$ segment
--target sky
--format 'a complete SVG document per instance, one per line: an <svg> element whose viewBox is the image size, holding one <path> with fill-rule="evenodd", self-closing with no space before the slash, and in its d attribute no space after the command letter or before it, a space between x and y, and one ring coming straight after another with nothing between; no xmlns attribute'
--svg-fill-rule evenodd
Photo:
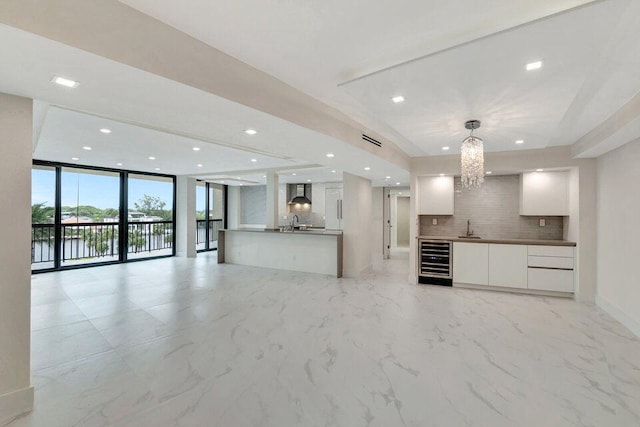
<svg viewBox="0 0 640 427"><path fill-rule="evenodd" d="M119 179L117 175L85 173L77 173L73 171L63 171L62 178L62 206L76 206L79 197L79 205L90 205L101 209L112 208L117 209L119 205ZM146 194L160 197L166 204L165 209L172 209L173 192L171 183L152 180L129 178L129 192L130 208L134 208L134 203L142 198ZM55 200L55 172L51 170L32 169L32 204L46 202L46 206L54 206Z"/></svg>

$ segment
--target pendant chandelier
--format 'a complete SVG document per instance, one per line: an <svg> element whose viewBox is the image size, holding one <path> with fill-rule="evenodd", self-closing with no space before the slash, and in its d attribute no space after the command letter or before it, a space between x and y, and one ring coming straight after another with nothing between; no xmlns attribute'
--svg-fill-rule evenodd
<svg viewBox="0 0 640 427"><path fill-rule="evenodd" d="M461 183L464 188L480 187L484 181L484 167L483 144L483 140L473 135L473 131L480 127L481 122L477 120L470 120L465 123L465 128L471 131L469 136L463 140L461 148Z"/></svg>

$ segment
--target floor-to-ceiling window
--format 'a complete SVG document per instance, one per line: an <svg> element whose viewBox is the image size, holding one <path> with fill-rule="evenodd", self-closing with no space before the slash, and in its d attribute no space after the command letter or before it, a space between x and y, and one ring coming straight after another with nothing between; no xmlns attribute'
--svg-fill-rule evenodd
<svg viewBox="0 0 640 427"><path fill-rule="evenodd" d="M119 232L120 172L93 170L71 167L61 167L61 214L60 218L61 232L60 249L61 253L60 262L61 266L113 261L119 261L118 240Z"/></svg>
<svg viewBox="0 0 640 427"><path fill-rule="evenodd" d="M31 254L33 271L53 270L91 264L112 263L144 258L174 255L175 204L175 177L118 170L34 161L32 172L32 221Z"/></svg>
<svg viewBox="0 0 640 427"><path fill-rule="evenodd" d="M128 178L128 259L153 257L161 255L170 255L174 253L174 213L175 209L174 202L174 180L170 177L166 177L136 174L129 173Z"/></svg>
<svg viewBox="0 0 640 427"><path fill-rule="evenodd" d="M55 252L55 233L56 179L56 167L35 165L32 169L32 218L31 241L31 262L33 270L48 269L54 268Z"/></svg>
<svg viewBox="0 0 640 427"><path fill-rule="evenodd" d="M225 214L226 208L225 191L225 186L219 184L202 182L198 181L196 185L196 249L199 251L213 250L217 249L218 230L225 228Z"/></svg>

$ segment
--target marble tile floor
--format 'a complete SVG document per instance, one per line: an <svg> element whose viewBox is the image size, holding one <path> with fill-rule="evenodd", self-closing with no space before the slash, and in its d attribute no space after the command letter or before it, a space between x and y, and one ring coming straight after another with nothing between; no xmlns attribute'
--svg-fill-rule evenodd
<svg viewBox="0 0 640 427"><path fill-rule="evenodd" d="M640 340L598 308L570 300L407 284L408 259L401 255L380 263L368 278L356 280L231 265L217 265L214 252L191 259L172 258L105 267L35 275L32 282L32 365L36 399L34 412L5 424L12 427L171 426L388 426L640 426Z"/></svg>

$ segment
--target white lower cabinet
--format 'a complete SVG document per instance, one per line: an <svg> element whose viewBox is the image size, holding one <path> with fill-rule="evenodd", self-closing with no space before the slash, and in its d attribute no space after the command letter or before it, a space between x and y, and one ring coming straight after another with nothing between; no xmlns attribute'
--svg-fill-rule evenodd
<svg viewBox="0 0 640 427"><path fill-rule="evenodd" d="M475 243L453 242L453 282L463 284L484 285L488 285L489 279L489 245L484 243Z"/></svg>
<svg viewBox="0 0 640 427"><path fill-rule="evenodd" d="M528 289L534 291L550 291L568 293L574 292L574 247L569 247L508 244L491 244L475 242L453 242L453 282L458 284L479 285L517 289Z"/></svg>
<svg viewBox="0 0 640 427"><path fill-rule="evenodd" d="M528 253L526 245L494 244L489 244L489 286L527 289L527 272L528 268L527 259Z"/></svg>
<svg viewBox="0 0 640 427"><path fill-rule="evenodd" d="M528 288L534 290L538 290L564 292L574 292L574 271L572 270L544 269L546 268L528 268Z"/></svg>

